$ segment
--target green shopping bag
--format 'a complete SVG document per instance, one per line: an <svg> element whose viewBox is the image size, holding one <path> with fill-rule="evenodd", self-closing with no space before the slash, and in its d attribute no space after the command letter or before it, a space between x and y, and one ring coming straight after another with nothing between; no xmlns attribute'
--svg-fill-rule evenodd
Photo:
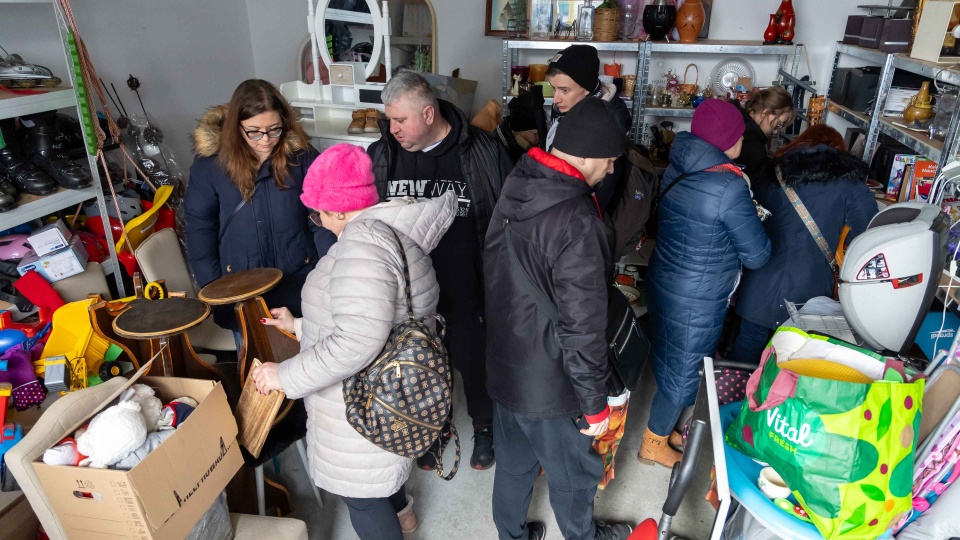
<svg viewBox="0 0 960 540"><path fill-rule="evenodd" d="M828 354L814 358L850 357L855 362L876 362L877 372L884 373L885 358L841 341L807 334L795 328L780 327L764 352L760 366L749 378L744 406L725 434L727 443L749 456L769 464L782 476L816 527L826 539L860 540L875 539L898 522L904 512L910 510L915 444L920 424L924 379L913 382L884 381L862 384L803 376L777 366L778 344L784 350L796 353L798 340Z"/></svg>

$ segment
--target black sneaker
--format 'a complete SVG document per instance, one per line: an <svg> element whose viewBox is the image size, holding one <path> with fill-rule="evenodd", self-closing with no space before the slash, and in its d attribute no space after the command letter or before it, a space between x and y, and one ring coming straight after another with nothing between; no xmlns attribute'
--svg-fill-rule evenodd
<svg viewBox="0 0 960 540"><path fill-rule="evenodd" d="M544 523L536 521L527 523L528 535L528 540L544 540L546 533L546 528Z"/></svg>
<svg viewBox="0 0 960 540"><path fill-rule="evenodd" d="M630 535L633 529L629 525L623 524L608 524L601 521L596 521L596 525L595 540L626 540Z"/></svg>
<svg viewBox="0 0 960 540"><path fill-rule="evenodd" d="M470 462L473 469L486 470L495 464L495 456L493 444L493 435L491 426L485 426L483 427L475 427L474 432L474 447Z"/></svg>

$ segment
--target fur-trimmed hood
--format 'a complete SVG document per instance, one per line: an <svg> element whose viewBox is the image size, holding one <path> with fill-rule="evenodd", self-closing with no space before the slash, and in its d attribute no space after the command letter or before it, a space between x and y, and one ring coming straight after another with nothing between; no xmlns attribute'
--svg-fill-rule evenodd
<svg viewBox="0 0 960 540"><path fill-rule="evenodd" d="M816 145L818 146L799 148L788 152L776 160L776 164L780 166L784 180L787 185L796 186L807 184L821 184L841 181L863 183L867 180L868 168L863 161L846 152L841 152L826 145Z"/></svg>
<svg viewBox="0 0 960 540"><path fill-rule="evenodd" d="M203 157L209 157L218 153L220 145L221 128L228 109L228 105L219 105L207 109L198 120L198 125L193 134L194 150L197 155ZM309 141L302 138L292 131L286 131L285 143L292 153L309 147Z"/></svg>

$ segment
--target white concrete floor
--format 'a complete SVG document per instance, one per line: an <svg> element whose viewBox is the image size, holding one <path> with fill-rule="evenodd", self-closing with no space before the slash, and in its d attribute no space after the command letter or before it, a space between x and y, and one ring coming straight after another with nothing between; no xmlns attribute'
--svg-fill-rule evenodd
<svg viewBox="0 0 960 540"><path fill-rule="evenodd" d="M415 510L421 523L418 531L405 537L411 540L462 540L497 539L491 512L491 499L495 469L476 471L469 466L469 457L473 447L471 422L467 415L462 391L455 395L455 421L461 435L462 462L455 479L446 483L435 474L414 468L406 485L407 492L415 498ZM649 365L638 390L631 396L626 432L616 457L616 477L605 490L597 492L595 514L598 519L635 524L649 517L659 518L668 487L670 471L663 467L642 465L635 458L646 423L655 385ZM346 506L334 495L323 493L324 507L320 511L295 448L281 455L281 477L293 494L295 510L291 517L306 521L311 540L356 540ZM674 524L674 533L693 539L705 538L714 517L703 501L704 493L689 493ZM545 480L542 476L536 483L528 520L539 520L547 523L547 540L562 539L549 503Z"/></svg>

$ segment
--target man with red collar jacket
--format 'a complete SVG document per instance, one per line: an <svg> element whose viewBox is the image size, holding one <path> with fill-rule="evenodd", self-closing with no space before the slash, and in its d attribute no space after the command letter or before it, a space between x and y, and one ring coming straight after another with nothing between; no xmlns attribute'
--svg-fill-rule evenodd
<svg viewBox="0 0 960 540"><path fill-rule="evenodd" d="M525 523L533 486L541 466L546 472L551 504L563 537L569 540L624 539L631 533L627 525L606 524L593 519L593 501L603 470L602 460L591 444L608 427L607 384L610 372L605 333L607 322L607 281L611 257L594 191L623 149L623 135L615 119L600 100L588 97L569 111L558 130L549 155L536 147L523 157L506 181L490 222L485 242L484 265L487 324L487 388L494 403L493 430L497 456L493 498L493 516L501 539L542 539L546 533L543 522Z"/></svg>

